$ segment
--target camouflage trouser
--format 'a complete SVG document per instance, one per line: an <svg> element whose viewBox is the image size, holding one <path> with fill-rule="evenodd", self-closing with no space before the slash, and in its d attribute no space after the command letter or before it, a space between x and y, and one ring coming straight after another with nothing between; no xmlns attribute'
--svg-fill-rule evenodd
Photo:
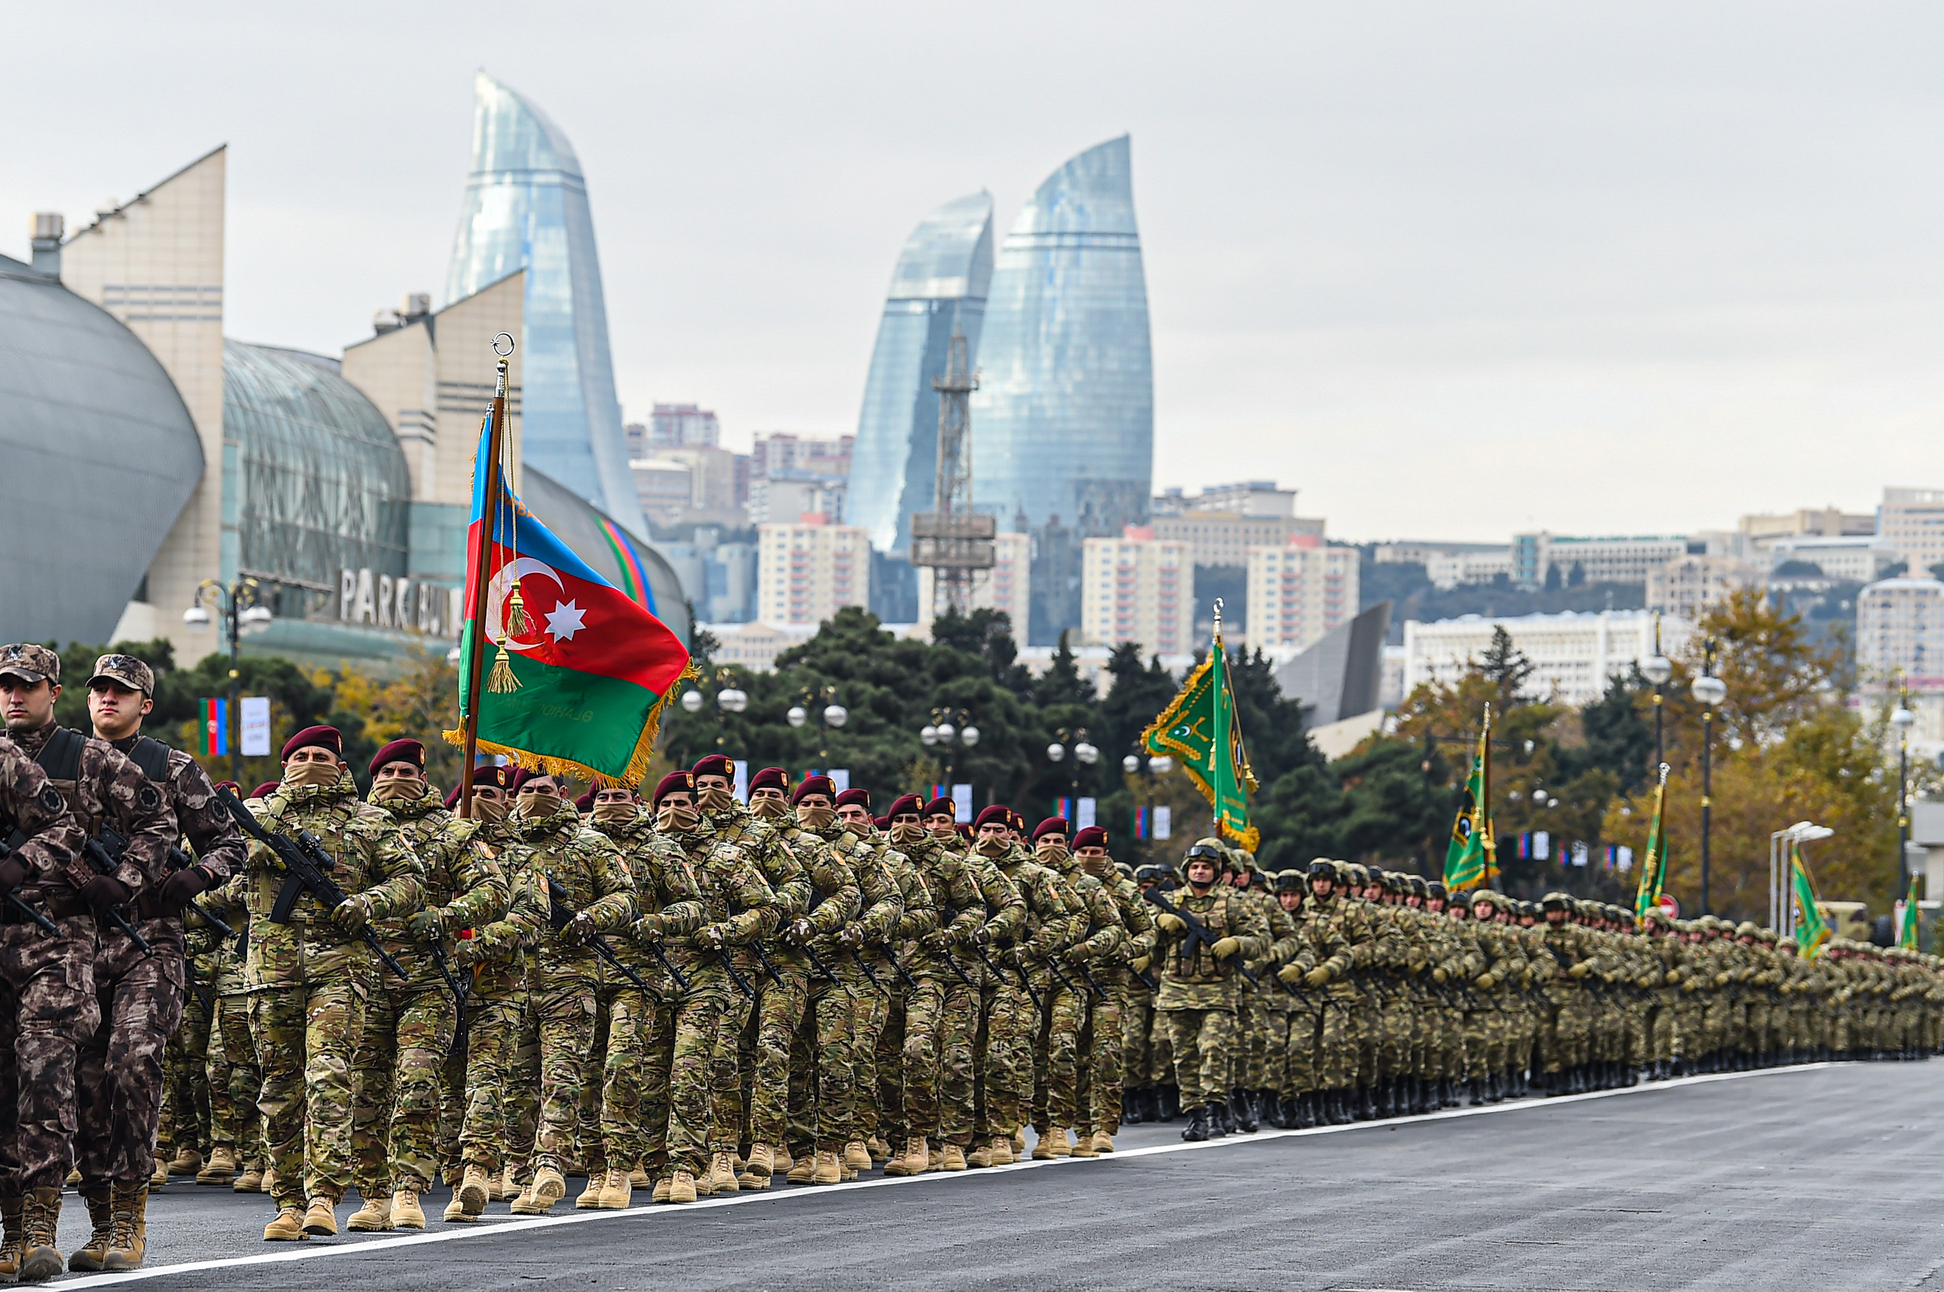
<svg viewBox="0 0 1944 1292"><path fill-rule="evenodd" d="M529 1166L534 1154L540 1107L541 1070L541 1040L535 1012L535 993L530 983L521 999L521 1010L511 1055L510 1082L502 1097L505 1121L502 1143L507 1159L520 1168L515 1176L523 1182L530 1178Z"/></svg>
<svg viewBox="0 0 1944 1292"><path fill-rule="evenodd" d="M1089 998L1052 981L1049 975L1045 981L1035 981L1044 1006L1033 1043L1033 1126L1041 1132L1052 1126L1069 1127L1078 1124L1077 1094L1079 1038L1088 1018Z"/></svg>
<svg viewBox="0 0 1944 1292"><path fill-rule="evenodd" d="M1492 1063L1505 1051L1506 1017L1500 1010L1487 1007L1465 1011L1463 1026L1465 1065L1461 1077L1474 1080L1485 1078L1498 1070Z"/></svg>
<svg viewBox="0 0 1944 1292"><path fill-rule="evenodd" d="M1287 1013L1285 1021L1285 1051L1282 1083L1276 1093L1291 1096L1308 1093L1322 1088L1318 1077L1317 1054L1319 1028L1324 1009L1320 1006L1306 1006Z"/></svg>
<svg viewBox="0 0 1944 1292"><path fill-rule="evenodd" d="M1109 998L1105 1001L1096 1000L1092 1010L1091 1029L1085 1040L1084 1076L1086 1129L1113 1135L1119 1130L1123 1095L1122 1052L1120 1042L1123 1031L1122 1017L1129 988L1109 975L1096 974Z"/></svg>
<svg viewBox="0 0 1944 1292"><path fill-rule="evenodd" d="M657 1030L656 1014L666 1008L631 985L614 991L608 1006L609 1022L599 1116L599 1129L602 1142L600 1157L609 1169L631 1170L648 1157L647 1126L666 1124L667 1110L665 1078L649 1086L648 1043Z"/></svg>
<svg viewBox="0 0 1944 1292"><path fill-rule="evenodd" d="M936 1034L938 1113L935 1123L922 1128L914 1115L914 1133L923 1130L941 1140L967 1148L972 1144L976 1122L979 1028L982 994L979 988L954 976L944 979Z"/></svg>
<svg viewBox="0 0 1944 1292"><path fill-rule="evenodd" d="M1216 1010L1166 1010L1163 1015L1170 1039L1181 1106L1184 1111L1202 1107L1226 1098L1227 1092L1224 1088L1236 1039L1234 1013Z"/></svg>
<svg viewBox="0 0 1944 1292"><path fill-rule="evenodd" d="M529 994L529 1022L525 1030L537 1039L539 1050L539 1109L532 1160L534 1171L549 1167L559 1171L576 1146L583 1089L588 1079L597 1003L594 983L562 978L535 984Z"/></svg>
<svg viewBox="0 0 1944 1292"><path fill-rule="evenodd" d="M1382 1034L1383 1005L1380 999L1367 999L1351 1013L1351 1038L1354 1045L1354 1084L1361 1087L1374 1084L1378 1075L1378 1064Z"/></svg>
<svg viewBox="0 0 1944 1292"><path fill-rule="evenodd" d="M0 924L0 1197L14 1198L34 1189L63 1187L76 1130L76 1069L79 1046L96 1032L100 1014L93 981L96 933L91 915L55 918L60 936L46 935L34 924Z"/></svg>
<svg viewBox="0 0 1944 1292"><path fill-rule="evenodd" d="M457 1183L461 1169L460 1136L467 1104L466 1079L471 1043L471 1026L478 1014L478 1000L469 990L463 1019L456 1020L454 1042L442 1059L439 1074L439 1109L437 1141L439 1159L444 1165L447 1183Z"/></svg>
<svg viewBox="0 0 1944 1292"><path fill-rule="evenodd" d="M77 1055L78 1132L75 1155L83 1176L82 1189L93 1190L115 1183L135 1186L152 1174L163 1083L163 1057L170 1037L182 1019L185 976L182 926L174 919L142 920L141 931L155 953L145 957L130 939L115 930L104 935L95 966L94 980L99 1010L99 1025Z"/></svg>
<svg viewBox="0 0 1944 1292"><path fill-rule="evenodd" d="M778 1148L788 1142L792 1042L803 1022L809 996L809 979L805 970L787 961L774 958L781 983L765 978L753 1015L753 1043L749 1061L750 1091L747 1105L750 1141Z"/></svg>
<svg viewBox="0 0 1944 1292"><path fill-rule="evenodd" d="M576 1113L576 1129L571 1145L571 1155L563 1153L563 1166L568 1174L592 1175L606 1172L606 1161L601 1126L602 1102L610 1034L612 996L615 989L615 979L604 975L595 991L595 1011L585 1066L587 1077L581 1084Z"/></svg>
<svg viewBox="0 0 1944 1292"><path fill-rule="evenodd" d="M873 966L879 982L885 985L884 993L860 990L857 1016L859 1031L855 1053L857 1068L855 1078L856 1098L852 1114L854 1139L870 1139L878 1132L877 1077L877 1046L888 1021L896 981L887 967Z"/></svg>
<svg viewBox="0 0 1944 1292"><path fill-rule="evenodd" d="M1393 986L1392 995L1385 1003L1377 1021L1377 1078L1390 1078L1402 1075L1409 1069L1415 1029L1414 1009L1401 988Z"/></svg>
<svg viewBox="0 0 1944 1292"><path fill-rule="evenodd" d="M982 989L986 1044L983 1070L986 1118L985 1130L994 1136L1014 1134L1022 1128L1032 1095L1033 1052L1040 1015L1015 978L1003 986L988 986Z"/></svg>
<svg viewBox="0 0 1944 1292"><path fill-rule="evenodd" d="M243 1162L260 1164L262 1159L261 1120L255 1104L263 1081L249 1025L249 997L238 994L218 997L216 1023L211 1032L206 1071L210 1102L212 1144L231 1144Z"/></svg>
<svg viewBox="0 0 1944 1292"><path fill-rule="evenodd" d="M696 1173L704 1171L713 1153L736 1150L740 1133L738 1047L747 1002L718 969L691 971L692 988L676 1002L668 1081L669 1103L667 1150L672 1168Z"/></svg>
<svg viewBox="0 0 1944 1292"><path fill-rule="evenodd" d="M1288 1083L1288 1054L1291 1011L1285 1008L1275 1007L1265 1011L1266 1049L1259 1080L1255 1088L1280 1095Z"/></svg>
<svg viewBox="0 0 1944 1292"><path fill-rule="evenodd" d="M899 1093L902 1118L895 1128L904 1136L937 1138L941 1119L939 1034L944 1007L945 983L939 976L923 973L916 975L919 988L906 994L901 1042L896 1064L901 1077ZM884 1068L880 1065L880 1091L884 1085Z"/></svg>
<svg viewBox="0 0 1944 1292"><path fill-rule="evenodd" d="M1315 1062L1317 1088L1326 1091L1347 1089L1355 1084L1357 1067L1355 1031L1358 1001L1333 996L1325 1004L1321 1012Z"/></svg>
<svg viewBox="0 0 1944 1292"><path fill-rule="evenodd" d="M400 1188L424 1193L439 1178L441 1159L438 1145L441 1069L453 1041L456 1019L454 1000L440 982L416 985L384 983L367 1002L363 1033L353 1059L353 1142L356 1159L352 1182L366 1200L384 1198Z"/></svg>
<svg viewBox="0 0 1944 1292"><path fill-rule="evenodd" d="M1155 1084L1150 1068L1149 1048L1153 1019L1153 994L1143 988L1136 988L1129 996L1122 1013L1122 1068L1129 1089L1145 1089Z"/></svg>
<svg viewBox="0 0 1944 1292"><path fill-rule="evenodd" d="M207 1073L214 1022L201 996L192 990L186 994L180 1023L166 1044L163 1059L163 1090L157 1128L155 1156L168 1158L177 1147L204 1149L219 1143L234 1144L215 1135L214 1108L219 1094L208 1082Z"/></svg>
<svg viewBox="0 0 1944 1292"><path fill-rule="evenodd" d="M302 1206L309 1196L340 1200L350 1183L355 1155L352 1133L353 1099L351 1060L361 1039L369 985L362 980L335 978L295 987L262 988L251 995L251 1030L264 1075L258 1101L269 1163L277 1172L273 1200L279 1208Z"/></svg>
<svg viewBox="0 0 1944 1292"><path fill-rule="evenodd" d="M906 1132L905 1112L903 1104L902 1057L909 989L900 986L893 993L884 1012L884 1021L878 1030L872 1058L874 1088L866 1091L866 1104L869 1110L868 1122L872 1133L880 1132L893 1144L900 1147Z"/></svg>
<svg viewBox="0 0 1944 1292"><path fill-rule="evenodd" d="M494 1173L510 1158L513 1127L508 1108L516 1085L516 1051L521 1039L526 993L523 986L509 992L470 996L467 1065L465 1084L465 1110L459 1133L459 1151L462 1161Z"/></svg>
<svg viewBox="0 0 1944 1292"><path fill-rule="evenodd" d="M858 1017L866 1007L862 999L872 991L856 969L841 963L835 967L836 981L820 978L809 981L805 1013L792 1043L788 1148L798 1158L819 1150L841 1150L852 1134L858 1065L854 1053L859 1037Z"/></svg>

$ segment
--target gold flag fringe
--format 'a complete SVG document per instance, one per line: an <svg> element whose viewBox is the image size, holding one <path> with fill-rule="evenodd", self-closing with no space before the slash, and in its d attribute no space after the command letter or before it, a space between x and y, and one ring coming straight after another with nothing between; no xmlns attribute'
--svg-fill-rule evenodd
<svg viewBox="0 0 1944 1292"><path fill-rule="evenodd" d="M637 788L648 773L653 747L658 734L663 710L682 682L700 675L691 660L651 708L625 769L619 776L594 768L575 760L540 754L510 746L483 740L476 741L476 751L505 757L518 766L544 775L577 777L601 786L623 785L631 789ZM442 732L445 738L452 745L464 748L464 728Z"/></svg>

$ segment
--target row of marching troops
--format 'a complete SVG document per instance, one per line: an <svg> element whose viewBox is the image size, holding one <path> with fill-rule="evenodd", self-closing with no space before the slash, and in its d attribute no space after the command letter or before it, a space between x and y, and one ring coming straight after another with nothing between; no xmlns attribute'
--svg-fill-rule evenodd
<svg viewBox="0 0 1944 1292"><path fill-rule="evenodd" d="M1112 860L1106 832L990 807L961 827L951 802L904 795L875 816L868 793L767 767L748 777L746 805L721 755L668 775L645 797L617 785L573 799L563 775L480 767L466 802L428 782L422 744L398 739L377 753L361 796L334 728L311 727L283 746L281 778L242 798L140 731L154 679L139 659L105 655L87 682L92 738L55 724L59 656L28 644L0 648L0 810L13 822L0 868L0 1279L41 1280L62 1269L136 1269L145 1258L147 1192L174 1167L271 1196L268 1241L336 1233L344 1199L358 1192L355 1230L423 1227L420 1199L440 1178L454 1186L445 1221L475 1222L497 1198L519 1214L545 1214L585 1175L577 1206L615 1208L773 1187L1008 1164L1027 1150L1042 1158L1112 1153L1129 1076L1131 1118L1186 1116L1189 1140L1272 1122L1298 1126L1547 1091L1821 1056L1920 1056L1937 1048L1937 961L1843 944L1811 960L1750 925L1646 923L1554 893L1537 906L1331 861L1265 876L1246 853L1203 839L1174 867L1131 874ZM64 1258L54 1241L69 1173L94 1222L90 1242Z"/></svg>

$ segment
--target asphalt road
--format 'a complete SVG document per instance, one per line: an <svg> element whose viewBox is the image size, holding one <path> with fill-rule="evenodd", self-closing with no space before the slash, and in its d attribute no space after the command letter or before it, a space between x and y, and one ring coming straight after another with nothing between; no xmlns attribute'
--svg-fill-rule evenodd
<svg viewBox="0 0 1944 1292"><path fill-rule="evenodd" d="M150 1268L133 1276L66 1276L63 1287L140 1281L145 1288L521 1288L533 1282L621 1290L942 1288L1093 1289L1334 1289L1338 1292L1551 1292L1558 1289L1944 1288L1944 1120L1937 1116L1944 1062L1820 1066L1681 1081L1592 1096L1514 1103L1395 1122L1237 1137L1191 1146L1179 1142L1179 1125L1128 1129L1115 1156L892 1181L873 1171L849 1186L784 1188L677 1207L638 1205L623 1213L573 1212L570 1197L547 1219L513 1219L498 1202L479 1226L443 1226L444 1192L426 1204L428 1231L263 1245L268 1199L177 1182L150 1201ZM85 1239L85 1212L70 1197L62 1245Z"/></svg>

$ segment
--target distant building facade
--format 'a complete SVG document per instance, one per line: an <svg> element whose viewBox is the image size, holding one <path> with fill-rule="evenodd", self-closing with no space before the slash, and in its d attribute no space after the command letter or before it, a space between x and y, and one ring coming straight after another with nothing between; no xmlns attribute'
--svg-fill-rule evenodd
<svg viewBox="0 0 1944 1292"><path fill-rule="evenodd" d="M1292 541L1274 546L1254 546L1247 552L1247 643L1254 649L1303 651L1358 614L1360 553L1355 548L1326 546L1313 535L1299 535Z"/></svg>
<svg viewBox="0 0 1944 1292"><path fill-rule="evenodd" d="M758 527L757 620L774 627L820 623L841 608L868 604L871 550L867 533L862 527L817 522L766 523Z"/></svg>
<svg viewBox="0 0 1944 1292"><path fill-rule="evenodd" d="M1648 576L1645 599L1647 609L1695 620L1738 590L1759 587L1763 581L1762 573L1749 565L1728 556L1688 554L1674 558Z"/></svg>
<svg viewBox="0 0 1944 1292"><path fill-rule="evenodd" d="M1932 577L1897 577L1876 582L1862 589L1857 600L1856 660L1866 686L1884 688L1902 680L1917 688L1929 690L1944 688L1944 583Z"/></svg>
<svg viewBox="0 0 1944 1292"><path fill-rule="evenodd" d="M1159 539L1151 529L1129 525L1119 538L1089 538L1082 541L1082 601L1081 641L1109 647L1128 641L1140 645L1143 655L1183 653L1192 649L1194 604L1192 555L1187 543Z"/></svg>
<svg viewBox="0 0 1944 1292"><path fill-rule="evenodd" d="M1543 532L1514 534L1511 546L1511 575L1514 582L1533 587L1546 583L1549 573L1556 569L1561 583L1571 582L1576 573L1587 583L1618 583L1645 584L1649 573L1690 550L1687 536L1624 536L1576 537Z"/></svg>
<svg viewBox="0 0 1944 1292"><path fill-rule="evenodd" d="M994 538L995 561L992 569L982 574L973 585L967 610L989 609L1003 611L1008 615L1016 636L1030 615L1031 593L1031 541L1028 535L1017 533L999 533ZM933 592L933 571L928 567L917 571L919 624L929 623Z"/></svg>
<svg viewBox="0 0 1944 1292"><path fill-rule="evenodd" d="M1886 488L1879 514L1877 532L1906 563L1906 573L1915 576L1922 576L1944 561L1944 489Z"/></svg>
<svg viewBox="0 0 1944 1292"><path fill-rule="evenodd" d="M1526 694L1536 699L1552 699L1577 708L1601 696L1611 679L1629 677L1632 667L1654 655L1654 616L1644 610L1585 613L1570 612L1499 618L1472 615L1437 622L1407 621L1404 626L1402 696L1407 697L1421 683L1454 684L1490 649L1495 629L1503 626L1515 647L1535 668L1525 687ZM1668 655L1679 654L1694 631L1686 619L1664 615L1661 622L1661 648Z"/></svg>

